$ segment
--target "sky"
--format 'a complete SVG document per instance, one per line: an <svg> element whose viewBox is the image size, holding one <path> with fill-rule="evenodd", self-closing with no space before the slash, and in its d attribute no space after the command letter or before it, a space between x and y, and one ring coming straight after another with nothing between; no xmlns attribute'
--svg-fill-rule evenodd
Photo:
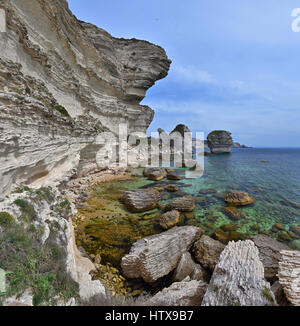
<svg viewBox="0 0 300 326"><path fill-rule="evenodd" d="M206 136L212 130L228 130L232 132L234 140L244 144L256 147L300 147L300 32L296 33L292 31L292 24L295 19L292 15L293 9L300 7L300 0L225 0L128 0L69 0L69 7L79 19L92 23L106 30L115 37L144 39L164 47L172 63L168 77L156 83L148 92L142 104L148 105L155 110L155 118L149 129L150 133L162 128L169 132L179 123L186 124L194 132L204 132Z"/></svg>

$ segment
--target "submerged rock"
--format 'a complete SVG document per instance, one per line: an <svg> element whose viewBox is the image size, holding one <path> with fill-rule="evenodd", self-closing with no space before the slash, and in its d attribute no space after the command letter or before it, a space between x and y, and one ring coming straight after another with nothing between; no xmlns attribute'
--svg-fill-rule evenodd
<svg viewBox="0 0 300 326"><path fill-rule="evenodd" d="M191 212L195 209L196 205L195 200L190 196L186 196L182 197L176 198L168 204L166 206L164 211L177 210L181 212Z"/></svg>
<svg viewBox="0 0 300 326"><path fill-rule="evenodd" d="M142 239L133 244L129 254L122 258L121 264L124 274L129 278L143 278L146 282L151 283L168 274L177 267L183 253L187 252L195 241L198 239L201 233L201 229L193 226L186 226L182 227L175 227L168 231Z"/></svg>
<svg viewBox="0 0 300 326"><path fill-rule="evenodd" d="M187 279L181 282L174 283L168 288L166 288L159 292L153 297L149 301L149 305L154 306L200 306L202 302L203 297L207 288L207 283L201 281L191 280Z"/></svg>
<svg viewBox="0 0 300 326"><path fill-rule="evenodd" d="M265 235L256 235L251 237L251 239L259 250L259 255L262 262L264 266L264 271L266 279L270 281L276 281L279 266L279 262L281 258L280 252L283 250L290 250L289 247Z"/></svg>
<svg viewBox="0 0 300 326"><path fill-rule="evenodd" d="M180 222L180 214L178 211L174 210L172 211L166 212L166 213L162 215L160 222L161 227L167 230L168 229L170 229L175 226Z"/></svg>
<svg viewBox="0 0 300 326"><path fill-rule="evenodd" d="M206 273L204 269L203 269L201 265L195 263L190 253L186 251L182 256L174 273L173 280L175 282L179 282L183 281L186 277L190 277L191 280L200 280L204 281L206 277Z"/></svg>
<svg viewBox="0 0 300 326"><path fill-rule="evenodd" d="M134 190L125 192L123 196L122 201L129 210L133 212L142 212L151 210L157 207L157 205L160 199L160 194L157 190L151 189L137 189L139 190Z"/></svg>
<svg viewBox="0 0 300 326"><path fill-rule="evenodd" d="M264 269L259 257L259 251L252 241L246 240L247 241L230 242L223 251L216 266L209 285L202 302L202 306L234 306L238 305L245 306L255 306L276 305L275 297L270 288L270 284L264 280Z"/></svg>
<svg viewBox="0 0 300 326"><path fill-rule="evenodd" d="M225 207L224 210L225 214L230 218L236 221L246 217L246 213L243 212L238 210L235 206L227 206L229 207Z"/></svg>
<svg viewBox="0 0 300 326"><path fill-rule="evenodd" d="M238 206L244 206L252 204L255 200L252 196L245 192L241 192L232 190L228 192L227 192L225 196L225 200L229 205Z"/></svg>
<svg viewBox="0 0 300 326"><path fill-rule="evenodd" d="M212 132L208 135L207 140L208 146L213 154L225 153L229 153L231 152L231 148L233 144L233 140L230 132L221 130L219 131L214 131Z"/></svg>
<svg viewBox="0 0 300 326"><path fill-rule="evenodd" d="M219 259L220 255L226 246L220 242L213 239L208 236L204 235L194 244L193 251L197 262L199 262L205 268L207 268L213 271Z"/></svg>
<svg viewBox="0 0 300 326"><path fill-rule="evenodd" d="M278 273L279 281L282 286L286 296L289 302L294 306L300 306L300 251L294 251L282 250L281 253L281 259L279 263L279 271Z"/></svg>

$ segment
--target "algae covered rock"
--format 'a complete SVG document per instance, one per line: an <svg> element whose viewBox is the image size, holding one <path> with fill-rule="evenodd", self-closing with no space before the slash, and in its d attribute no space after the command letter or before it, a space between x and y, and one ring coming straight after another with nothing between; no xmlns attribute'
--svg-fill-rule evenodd
<svg viewBox="0 0 300 326"><path fill-rule="evenodd" d="M170 229L180 223L180 214L178 211L174 210L172 211L166 212L166 213L162 215L160 222L161 227L164 229Z"/></svg>
<svg viewBox="0 0 300 326"><path fill-rule="evenodd" d="M160 199L160 194L157 190L151 189L137 189L139 190L134 190L125 192L122 198L122 201L128 209L129 210L133 212L143 212L151 210L157 207L157 205Z"/></svg>
<svg viewBox="0 0 300 326"><path fill-rule="evenodd" d="M210 133L207 138L207 142L208 146L213 154L225 153L229 153L231 152L231 148L233 144L233 140L230 132L222 130L217 130Z"/></svg>
<svg viewBox="0 0 300 326"><path fill-rule="evenodd" d="M224 211L227 216L233 220L235 220L236 221L246 217L246 214L244 212L240 211L234 206L229 206L224 208Z"/></svg>
<svg viewBox="0 0 300 326"><path fill-rule="evenodd" d="M177 210L181 212L191 212L195 209L196 205L195 200L190 196L186 196L182 197L176 198L166 205L165 210L166 211Z"/></svg>
<svg viewBox="0 0 300 326"><path fill-rule="evenodd" d="M225 196L225 202L230 205L235 206L244 206L252 204L255 200L251 195L245 192L236 191L234 190L230 190L232 191L228 191Z"/></svg>

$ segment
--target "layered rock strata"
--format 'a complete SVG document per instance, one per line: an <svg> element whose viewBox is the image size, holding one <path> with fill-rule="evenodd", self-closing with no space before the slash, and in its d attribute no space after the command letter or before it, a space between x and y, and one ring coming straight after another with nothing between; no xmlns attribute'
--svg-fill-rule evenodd
<svg viewBox="0 0 300 326"><path fill-rule="evenodd" d="M163 49L146 41L119 39L113 37L105 31L95 26L78 20L69 9L67 1L49 0L7 0L0 2L0 8L5 10L7 20L6 33L0 33L0 106L1 112L0 130L0 140L2 147L0 154L0 177L3 182L1 195L7 194L16 184L24 183L39 186L52 183L75 173L81 175L103 167L97 163L96 156L97 151L104 146L96 137L100 132L107 131L118 135L120 123L127 123L129 132L145 132L153 118L153 110L140 104L149 88L158 80L165 77L169 71L170 62Z"/></svg>

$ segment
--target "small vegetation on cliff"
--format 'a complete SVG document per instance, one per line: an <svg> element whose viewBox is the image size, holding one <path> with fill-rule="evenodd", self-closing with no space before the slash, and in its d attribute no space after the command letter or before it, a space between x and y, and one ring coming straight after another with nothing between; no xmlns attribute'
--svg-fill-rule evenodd
<svg viewBox="0 0 300 326"><path fill-rule="evenodd" d="M26 230L23 225L18 224L11 220L8 213L1 213L1 216L6 216L5 220L10 222L5 224L5 231L0 233L0 268L9 273L7 277L8 287L4 297L19 296L27 289L30 289L33 295L33 305L55 304L56 299L67 300L78 295L78 284L72 280L65 270L65 263L66 251L50 239L43 245L40 240L40 229L32 224Z"/></svg>
<svg viewBox="0 0 300 326"><path fill-rule="evenodd" d="M13 224L14 223L14 219L13 216L6 212L0 212L0 226L3 227L7 227Z"/></svg>
<svg viewBox="0 0 300 326"><path fill-rule="evenodd" d="M59 105L55 106L55 109L63 115L67 117L71 117L70 116L68 112L63 106Z"/></svg>

